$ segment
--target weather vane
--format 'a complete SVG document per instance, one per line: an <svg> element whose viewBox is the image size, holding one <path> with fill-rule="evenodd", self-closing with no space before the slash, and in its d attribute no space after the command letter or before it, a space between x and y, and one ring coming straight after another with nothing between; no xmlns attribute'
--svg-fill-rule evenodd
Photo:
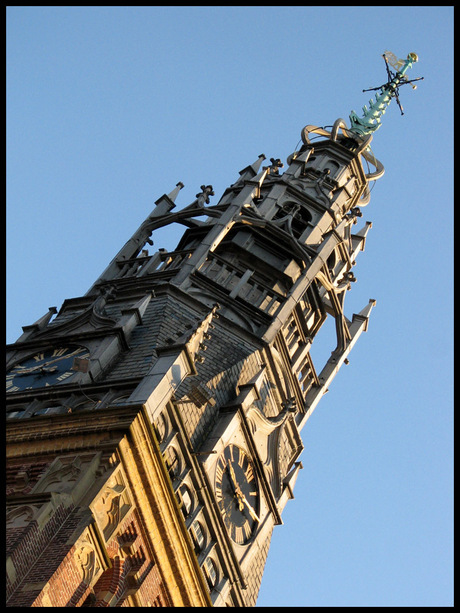
<svg viewBox="0 0 460 613"><path fill-rule="evenodd" d="M369 101L369 109L365 104L363 107L363 117L359 118L355 111L351 111L349 118L351 123L351 131L361 136L365 136L373 133L381 126L381 117L385 112L392 98L395 98L402 115L404 114L402 106L399 99L399 86L406 84L412 84L416 81L422 80L424 76L410 80L404 75L414 63L418 61L418 56L414 53L409 53L406 60L398 59L392 52L384 51L383 56L385 62L388 79L387 83L377 87L363 90L363 92L368 91L379 91L375 98ZM390 64L397 72L393 72L389 66ZM412 85L413 89L416 89L417 85Z"/></svg>

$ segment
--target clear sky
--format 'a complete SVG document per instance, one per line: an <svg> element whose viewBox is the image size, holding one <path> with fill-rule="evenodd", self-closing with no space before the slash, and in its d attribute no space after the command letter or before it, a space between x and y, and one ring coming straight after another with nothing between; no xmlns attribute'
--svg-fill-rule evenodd
<svg viewBox="0 0 460 613"><path fill-rule="evenodd" d="M202 184L213 184L216 204L221 194L260 153L283 160L295 149L305 124L326 126L367 104L372 94L361 89L381 85L387 78L381 54L388 49L401 58L414 51L420 57L409 77L425 76L415 92L408 85L399 90L406 115L401 116L393 100L372 143L373 152L385 167L385 175L374 184L371 200L360 221L374 223L353 271L357 279L344 302L349 319L373 298L378 301L366 331L302 432L305 447L301 459L304 467L283 516L284 524L275 529L258 604L276 606L449 606L453 605L453 10L450 6L412 7L17 7L7 7L7 342L13 342L51 306L60 307L64 299L84 294L107 264L154 207L154 201L182 181L185 185L176 202L178 209L191 203ZM312 353L319 371L335 344L326 325ZM175 247L175 238L165 234L155 247Z"/></svg>

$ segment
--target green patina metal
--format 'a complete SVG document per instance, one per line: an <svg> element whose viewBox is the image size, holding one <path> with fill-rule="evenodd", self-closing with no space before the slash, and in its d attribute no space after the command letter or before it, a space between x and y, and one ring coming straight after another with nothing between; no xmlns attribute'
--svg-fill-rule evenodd
<svg viewBox="0 0 460 613"><path fill-rule="evenodd" d="M405 74L418 59L416 53L409 53L406 60L398 60L392 53L386 52L383 55L387 67L387 71L389 79L387 83L379 87L370 89L381 90L374 99L369 100L369 108L365 105L363 108L364 117L358 117L355 111L351 111L349 117L351 124L351 131L361 136L365 136L373 133L378 130L381 124L381 119L392 99L396 98L402 114L402 108L399 102L398 95L398 90L399 86L421 79L408 80ZM390 71L388 67L388 55L391 65L398 70L395 74ZM413 85L414 90L416 86Z"/></svg>

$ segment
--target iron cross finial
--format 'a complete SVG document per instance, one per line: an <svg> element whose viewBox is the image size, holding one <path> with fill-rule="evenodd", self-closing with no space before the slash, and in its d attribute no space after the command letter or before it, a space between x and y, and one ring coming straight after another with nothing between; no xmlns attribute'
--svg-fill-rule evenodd
<svg viewBox="0 0 460 613"><path fill-rule="evenodd" d="M196 194L197 202L198 206L204 207L204 204L209 204L210 200L209 197L214 195L214 193L212 185L201 185L201 189L202 191L200 193Z"/></svg>

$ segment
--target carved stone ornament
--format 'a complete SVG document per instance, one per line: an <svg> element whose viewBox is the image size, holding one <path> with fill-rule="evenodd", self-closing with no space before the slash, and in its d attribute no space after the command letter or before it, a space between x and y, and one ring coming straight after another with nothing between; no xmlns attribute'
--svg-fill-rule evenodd
<svg viewBox="0 0 460 613"><path fill-rule="evenodd" d="M80 458L75 456L70 458L56 458L48 470L39 481L34 488L33 493L52 492L71 492L74 483L78 480L82 470L82 462Z"/></svg>
<svg viewBox="0 0 460 613"><path fill-rule="evenodd" d="M33 505L22 505L18 506L15 506L7 509L6 514L6 520L7 528L19 528L26 527L32 520L38 508L37 506Z"/></svg>
<svg viewBox="0 0 460 613"><path fill-rule="evenodd" d="M91 507L95 518L98 525L103 534L106 541L110 538L120 522L132 507L131 499L120 468L110 478Z"/></svg>
<svg viewBox="0 0 460 613"><path fill-rule="evenodd" d="M97 563L97 557L93 546L87 541L84 540L77 543L74 555L75 564L80 574L82 581L88 585L91 583L93 576L99 572L99 566Z"/></svg>

